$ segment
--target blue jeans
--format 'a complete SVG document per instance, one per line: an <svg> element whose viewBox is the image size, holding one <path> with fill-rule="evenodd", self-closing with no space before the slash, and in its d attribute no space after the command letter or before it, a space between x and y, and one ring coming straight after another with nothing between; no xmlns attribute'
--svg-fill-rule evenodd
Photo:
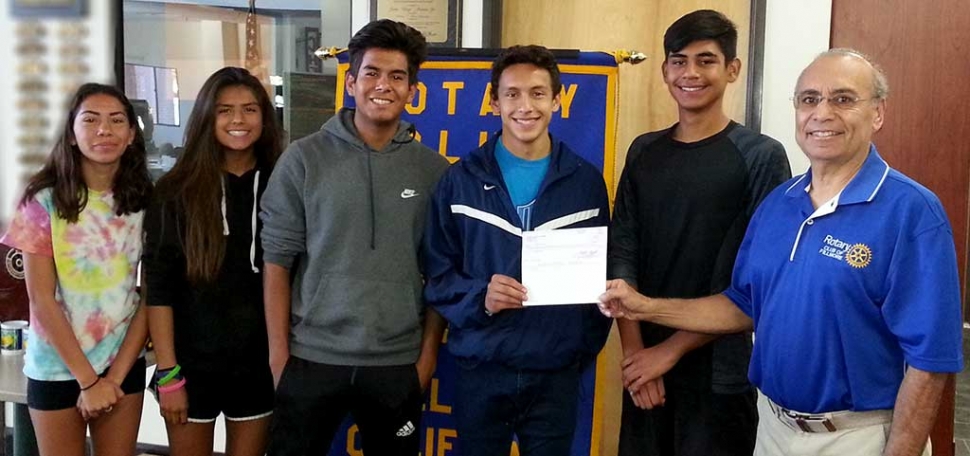
<svg viewBox="0 0 970 456"><path fill-rule="evenodd" d="M580 375L578 364L554 371L533 371L513 369L494 363L482 363L474 365L458 360L457 394L455 401L455 415L458 434L458 449L461 456L508 456L514 434L517 439L521 456L565 456L570 454L576 421Z"/></svg>

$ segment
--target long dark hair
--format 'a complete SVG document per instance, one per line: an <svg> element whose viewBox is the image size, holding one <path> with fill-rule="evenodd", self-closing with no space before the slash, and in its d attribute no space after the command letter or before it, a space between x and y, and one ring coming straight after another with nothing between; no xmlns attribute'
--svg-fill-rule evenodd
<svg viewBox="0 0 970 456"><path fill-rule="evenodd" d="M130 127L135 130L135 138L122 155L119 167L113 179L112 188L116 214L120 216L143 210L149 203L152 187L151 178L147 169L145 144L141 129L137 123L133 106L124 94L116 87L97 83L86 83L79 87L72 100L63 130L43 167L28 181L21 204L25 204L39 192L47 188L52 188L53 203L59 217L76 224L80 213L86 206L88 199L88 189L82 173L83 155L76 143L73 125L82 103L90 96L101 94L116 98L123 106Z"/></svg>
<svg viewBox="0 0 970 456"><path fill-rule="evenodd" d="M203 85L199 92L187 125L184 150L173 168L157 182L157 195L161 204L174 204L184 223L183 247L186 259L186 274L191 282L210 282L216 278L224 259L226 243L223 232L220 204L221 199L224 158L224 148L215 136L215 123L219 93L225 88L239 86L248 88L256 99L262 114L262 133L253 146L258 166L268 170L274 166L282 150L282 132L275 115L275 109L266 91L258 79L242 68L226 67L212 74Z"/></svg>

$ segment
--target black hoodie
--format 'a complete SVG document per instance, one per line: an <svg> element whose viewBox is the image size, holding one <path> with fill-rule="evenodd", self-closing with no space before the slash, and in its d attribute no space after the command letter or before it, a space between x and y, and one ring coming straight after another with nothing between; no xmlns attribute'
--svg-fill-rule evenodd
<svg viewBox="0 0 970 456"><path fill-rule="evenodd" d="M217 373L245 372L257 368L268 368L268 348L264 312L262 278L262 250L259 240L260 223L256 204L264 191L270 173L268 169L257 168L239 176L224 172L223 217L226 233L226 250L222 266L215 282L193 285L187 279L184 247L185 229L185 213L171 201L154 201L146 212L144 227L146 235L143 257L143 279L147 287L147 304L151 306L170 306L173 310L175 351L178 362L186 369Z"/></svg>

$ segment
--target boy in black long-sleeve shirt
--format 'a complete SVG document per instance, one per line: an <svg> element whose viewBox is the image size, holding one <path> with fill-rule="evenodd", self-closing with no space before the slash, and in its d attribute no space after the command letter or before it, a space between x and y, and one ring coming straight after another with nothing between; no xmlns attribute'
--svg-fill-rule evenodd
<svg viewBox="0 0 970 456"><path fill-rule="evenodd" d="M733 122L723 111L724 90L740 73L740 62L736 57L737 30L723 14L705 9L682 17L667 30L664 39L666 57L662 67L665 83L678 106L679 122L668 129L642 135L631 145L617 195L611 228L609 260L610 278L624 279L642 293L657 297L692 298L719 292L729 286L733 263L752 213L768 192L791 176L785 150L778 142ZM756 394L746 377L751 345L750 333L719 337L679 331L653 324L618 320L623 350L622 370L625 389L619 448L619 455L751 455L753 450L757 423Z"/></svg>

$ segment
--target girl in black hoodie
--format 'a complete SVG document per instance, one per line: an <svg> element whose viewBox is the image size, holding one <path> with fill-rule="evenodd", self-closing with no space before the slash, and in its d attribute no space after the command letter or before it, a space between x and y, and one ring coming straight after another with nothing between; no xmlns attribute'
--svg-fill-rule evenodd
<svg viewBox="0 0 970 456"><path fill-rule="evenodd" d="M272 103L261 83L245 69L226 67L210 76L199 92L187 128L184 151L171 171L158 181L154 200L146 215L143 265L147 294L149 329L159 363L154 380L173 455L212 455L214 423L219 413L226 415L226 454L233 456L263 455L275 396L268 360L261 273L262 255L259 240L258 202L282 147L282 135Z"/></svg>

